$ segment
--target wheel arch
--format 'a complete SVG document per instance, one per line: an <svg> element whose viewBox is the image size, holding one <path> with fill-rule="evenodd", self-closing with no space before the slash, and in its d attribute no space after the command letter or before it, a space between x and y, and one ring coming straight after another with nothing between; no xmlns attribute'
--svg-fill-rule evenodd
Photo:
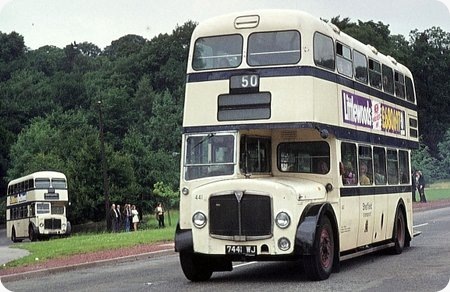
<svg viewBox="0 0 450 292"><path fill-rule="evenodd" d="M406 242L408 242L409 243L412 239L412 233L411 235L412 230L409 229L409 222L408 220L412 219L407 216L407 215L405 203L403 199L401 198L400 198L397 204L397 205L394 218L397 218L397 212L402 212L405 222L405 232L406 230L405 238ZM392 239L395 239L396 235L396 228L393 228L392 233ZM394 227L396 223L396 219L394 219Z"/></svg>
<svg viewBox="0 0 450 292"><path fill-rule="evenodd" d="M339 255L340 245L339 232L337 220L335 213L330 203L324 202L326 203L315 204L311 204L306 207L299 221L296 234L294 252L298 255L310 255L314 253L313 246L320 220L323 216L327 216L332 226L335 247L334 250L334 259L333 267L334 271L338 271L340 266Z"/></svg>
<svg viewBox="0 0 450 292"><path fill-rule="evenodd" d="M192 230L190 229L181 229L178 221L176 228L175 237L175 251L178 252L192 252L194 251L193 244L193 239Z"/></svg>

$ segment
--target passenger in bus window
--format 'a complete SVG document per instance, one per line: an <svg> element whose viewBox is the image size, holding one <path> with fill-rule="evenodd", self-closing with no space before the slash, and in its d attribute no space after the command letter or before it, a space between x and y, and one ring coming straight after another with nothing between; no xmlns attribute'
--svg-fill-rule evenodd
<svg viewBox="0 0 450 292"><path fill-rule="evenodd" d="M368 171L367 164L365 162L361 162L360 165L360 184L363 185L370 185L371 183L370 179L367 175L367 169Z"/></svg>
<svg viewBox="0 0 450 292"><path fill-rule="evenodd" d="M352 185L356 184L356 176L353 170L353 166L351 162L347 162L344 167L343 183L347 185Z"/></svg>
<svg viewBox="0 0 450 292"><path fill-rule="evenodd" d="M329 169L328 165L325 161L321 160L318 165L318 171L320 174L324 174L328 173Z"/></svg>

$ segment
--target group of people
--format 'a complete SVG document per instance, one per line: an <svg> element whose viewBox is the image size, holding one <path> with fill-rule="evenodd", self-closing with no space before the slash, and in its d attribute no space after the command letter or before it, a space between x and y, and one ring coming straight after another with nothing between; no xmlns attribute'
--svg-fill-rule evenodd
<svg viewBox="0 0 450 292"><path fill-rule="evenodd" d="M139 213L135 205L125 204L123 208L118 204L117 205L113 203L108 214L107 223L107 227L108 231L115 232L119 232L123 227L126 232L128 232L131 230L131 226L133 226L133 230L137 232L139 221L140 221L139 217Z"/></svg>
<svg viewBox="0 0 450 292"><path fill-rule="evenodd" d="M125 204L123 208L118 204L112 203L107 218L107 230L111 232L119 232L123 228L125 232L129 232L132 227L134 231L137 231L140 220L139 213L135 205ZM158 222L158 228L165 228L164 215L165 211L162 205L162 203L158 203L155 209L156 218Z"/></svg>
<svg viewBox="0 0 450 292"><path fill-rule="evenodd" d="M412 198L413 202L416 202L416 189L419 193L420 199L420 202L426 203L427 202L425 194L425 180L423 175L421 171L414 171L412 174Z"/></svg>

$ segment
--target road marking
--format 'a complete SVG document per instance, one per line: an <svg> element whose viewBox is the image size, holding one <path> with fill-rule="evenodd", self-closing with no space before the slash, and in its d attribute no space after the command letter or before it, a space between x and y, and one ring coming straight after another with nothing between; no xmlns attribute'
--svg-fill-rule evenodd
<svg viewBox="0 0 450 292"><path fill-rule="evenodd" d="M429 224L430 223L422 223L424 224L414 225L413 228L415 228L425 226Z"/></svg>
<svg viewBox="0 0 450 292"><path fill-rule="evenodd" d="M239 264L232 267L235 268L236 268L244 266L254 264L258 262L255 261L251 261L253 262L248 262L241 264Z"/></svg>

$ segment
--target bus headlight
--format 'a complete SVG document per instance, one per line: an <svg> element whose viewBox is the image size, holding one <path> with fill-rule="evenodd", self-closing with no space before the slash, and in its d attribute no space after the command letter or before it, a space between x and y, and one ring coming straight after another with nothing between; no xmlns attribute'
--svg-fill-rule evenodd
<svg viewBox="0 0 450 292"><path fill-rule="evenodd" d="M275 222L278 227L282 229L289 227L291 220L289 215L285 212L282 212L278 213L275 219Z"/></svg>
<svg viewBox="0 0 450 292"><path fill-rule="evenodd" d="M206 215L201 212L197 212L193 215L192 220L193 224L198 228L203 228L206 224L207 220Z"/></svg>
<svg viewBox="0 0 450 292"><path fill-rule="evenodd" d="M283 237L278 240L278 245L279 249L283 251L287 251L290 247L290 243L289 239L288 239L284 237Z"/></svg>
<svg viewBox="0 0 450 292"><path fill-rule="evenodd" d="M189 189L185 187L183 187L182 190L182 194L184 195L188 195L189 193Z"/></svg>
<svg viewBox="0 0 450 292"><path fill-rule="evenodd" d="M40 226L41 228L45 226L44 225L42 222L39 224L39 228Z"/></svg>

